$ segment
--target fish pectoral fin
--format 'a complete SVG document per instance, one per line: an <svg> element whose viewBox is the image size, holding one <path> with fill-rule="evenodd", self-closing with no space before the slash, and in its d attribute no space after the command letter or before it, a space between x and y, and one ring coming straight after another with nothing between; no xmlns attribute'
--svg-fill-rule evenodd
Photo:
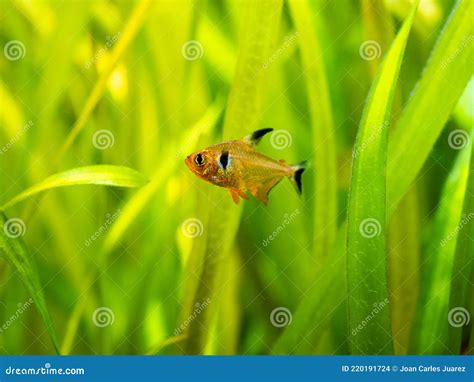
<svg viewBox="0 0 474 382"><path fill-rule="evenodd" d="M230 188L229 191L230 194L234 203L237 204L239 203L239 194L237 189L234 189Z"/></svg>
<svg viewBox="0 0 474 382"><path fill-rule="evenodd" d="M239 200L239 198L242 198L248 200L248 197L246 193L242 190L234 188L229 188L229 191L234 203L238 204Z"/></svg>
<svg viewBox="0 0 474 382"><path fill-rule="evenodd" d="M240 197L246 200L248 200L249 199L247 194L243 191L239 189L236 190L236 191Z"/></svg>

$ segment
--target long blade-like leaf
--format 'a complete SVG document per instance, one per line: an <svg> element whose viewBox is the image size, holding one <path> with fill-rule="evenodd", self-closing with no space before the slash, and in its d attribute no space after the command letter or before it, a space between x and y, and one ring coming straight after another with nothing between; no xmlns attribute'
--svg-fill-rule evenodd
<svg viewBox="0 0 474 382"><path fill-rule="evenodd" d="M230 138L242 135L243 126L250 132L259 128L265 86L266 72L264 68L265 61L272 54L271 50L279 27L282 4L282 0L251 1L248 5L245 34L240 52L235 76L228 102L223 132L224 138ZM213 187L205 198L201 200L207 205L219 201L211 210L209 219L213 224L212 228L205 229L206 233L200 239L206 243L195 241L198 245L203 243L204 252L199 254L202 258L197 261L199 265L198 269L190 269L190 280L193 273L199 272L198 280L192 280L188 285L188 292L192 296L186 300L182 316L184 320L192 310L194 306L209 298L213 299L216 294L216 280L220 267L220 262L225 259L234 241L240 221L242 206L234 206L226 194L223 200L222 190ZM188 335L185 345L185 352L189 354L198 354L204 351L211 325L211 309L206 309L191 322L188 329Z"/></svg>
<svg viewBox="0 0 474 382"><path fill-rule="evenodd" d="M458 227L460 227L458 235L451 280L448 318L450 317L447 340L447 353L454 354L460 354L461 350L461 341L463 328L467 325L469 314L467 298L468 293L467 288L473 284L471 276L474 252L474 145L472 142L474 138L474 129L471 135L471 156L467 187L465 192L462 217ZM459 315L465 321L453 320L455 314ZM468 280L471 280L470 284Z"/></svg>
<svg viewBox="0 0 474 382"><path fill-rule="evenodd" d="M397 184L406 175L397 169L397 165L401 163L406 167L407 177L415 178L445 124L451 109L447 110L446 105L455 105L466 85L472 70L465 55L472 55L466 50L472 50L474 44L466 45L472 32L472 24L470 20L470 14L467 10L474 5L469 1L461 1L456 7L451 17L447 19L445 26L432 53L415 93L409 100L405 109L410 108L410 115L405 117L405 127L398 123L397 133L390 137L388 150L387 165L387 220L389 219L399 200L406 190L411 181L403 182L407 184L403 188ZM293 350L306 341L315 342L330 321L335 311L334 306L343 300L342 295L337 301L325 299L327 290L314 287L300 303L291 325L287 327L273 349L274 353L281 353L283 348ZM329 279L324 285L340 285L339 278L340 272L326 272ZM428 73L435 73L440 70L443 63L444 78L435 75L433 84ZM397 138L399 127L405 130L404 135ZM462 55L454 54L460 46L464 48ZM392 168L398 173L397 178L391 175ZM329 312L329 316L317 314L322 311ZM420 122L426 127L423 131L419 130ZM337 260L331 259L326 269ZM427 142L422 139L427 135L431 136ZM307 316L315 318L308 322ZM398 191L389 191L395 186ZM427 113L427 104L431 105ZM401 141L395 145L394 140ZM418 105L426 105L419 109ZM339 230L345 229L343 224ZM403 137L404 145L400 144ZM399 150L393 150L396 145ZM307 352L311 349L307 346Z"/></svg>
<svg viewBox="0 0 474 382"><path fill-rule="evenodd" d="M291 0L289 6L299 34L299 42L307 87L309 99L311 122L313 130L313 135L315 162L315 169L314 180L315 184L314 207L314 256L319 261L330 253L335 239L337 227L337 175L335 131L329 89L326 77L326 70L324 66L323 53L314 29L315 22L317 16L313 16L308 2Z"/></svg>
<svg viewBox="0 0 474 382"><path fill-rule="evenodd" d="M16 218L10 219L0 210L0 255L5 257L15 268L21 280L25 285L33 300L43 320L56 352L59 354L59 346L53 324L47 307L37 271L24 243L21 237L25 232L26 228L23 221Z"/></svg>
<svg viewBox="0 0 474 382"><path fill-rule="evenodd" d="M430 58L421 78L405 108L389 141L387 168L387 195L388 217L392 214L400 200L407 191L419 172L473 73L474 45L471 40L474 33L474 25L472 21L472 15L474 11L474 2L470 0L459 0L444 29Z"/></svg>
<svg viewBox="0 0 474 382"><path fill-rule="evenodd" d="M390 303L393 339L395 355L402 355L408 352L411 334L416 311L420 285L420 275L421 249L419 243L421 229L420 224L421 220L420 213L419 201L416 189L412 189L402 200L389 224L388 241Z"/></svg>
<svg viewBox="0 0 474 382"><path fill-rule="evenodd" d="M443 190L440 203L435 215L429 244L422 270L422 283L421 296L419 304L419 314L413 336L413 345L411 351L417 354L443 354L446 350L448 327L450 323L457 324L448 317L448 312L451 278L458 231L460 230L459 223L461 221L462 205L465 193L469 166L470 146L464 149L457 159L456 163L447 180Z"/></svg>
<svg viewBox="0 0 474 382"><path fill-rule="evenodd" d="M334 257L327 261L324 270L314 282L312 288L313 293L307 295L298 308L293 316L292 322L279 338L272 350L272 354L296 354L303 355L312 353L317 343L317 339L321 337L321 333L332 321L332 315L344 304L346 295L345 290L346 281L344 252L345 248L345 232L346 224L344 223L336 238L336 248L334 251Z"/></svg>
<svg viewBox="0 0 474 382"><path fill-rule="evenodd" d="M386 255L385 246L385 211L386 163L388 128L391 112L391 105L406 44L413 20L417 5L414 5L383 62L379 73L374 80L362 118L355 146L349 203L347 241L347 265L350 350L352 354L388 354L393 353L388 295Z"/></svg>
<svg viewBox="0 0 474 382"><path fill-rule="evenodd" d="M142 25L148 14L147 12L151 4L151 0L141 0L136 6L129 20L124 29L123 34L112 53L110 61L97 82L89 96L79 117L70 132L56 157L59 164L59 162L65 154L76 138L86 125L86 123L101 97L106 87L108 80L114 69L118 64L121 58Z"/></svg>
<svg viewBox="0 0 474 382"><path fill-rule="evenodd" d="M133 169L121 166L105 165L95 165L76 168L53 175L41 182L29 188L13 198L1 207L3 209L10 207L19 202L41 192L55 188L76 185L82 185L91 184L112 186L121 187L137 187L142 186L148 182L145 176Z"/></svg>

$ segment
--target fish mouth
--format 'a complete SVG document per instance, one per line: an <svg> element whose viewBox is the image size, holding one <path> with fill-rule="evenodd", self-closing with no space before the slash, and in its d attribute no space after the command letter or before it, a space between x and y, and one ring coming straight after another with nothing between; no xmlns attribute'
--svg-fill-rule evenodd
<svg viewBox="0 0 474 382"><path fill-rule="evenodd" d="M191 168L190 163L191 165L191 160L192 154L189 155L185 158L184 163L190 168Z"/></svg>
<svg viewBox="0 0 474 382"><path fill-rule="evenodd" d="M193 173L198 174L194 165L193 164L193 154L191 154L187 156L184 161L185 164Z"/></svg>

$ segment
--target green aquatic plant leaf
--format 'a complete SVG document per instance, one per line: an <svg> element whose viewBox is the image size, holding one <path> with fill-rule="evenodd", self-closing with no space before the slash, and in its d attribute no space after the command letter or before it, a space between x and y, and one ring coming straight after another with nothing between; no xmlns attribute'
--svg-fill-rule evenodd
<svg viewBox="0 0 474 382"><path fill-rule="evenodd" d="M267 71L264 64L271 55L277 32L279 28L282 5L282 0L252 1L246 12L245 25L242 46L239 55L236 71L228 101L222 138L227 139L242 135L242 127L249 133L260 128L260 124ZM204 224L204 233L196 242L196 247L201 249L193 254L200 257L193 259L193 266L186 269L187 277L190 281L187 286L188 294L180 319L185 320L192 314L195 306L208 299L213 301L217 293L217 276L221 268L221 262L226 259L233 245L239 224L243 203L236 207L227 195L222 195L222 189L213 186L205 197L201 199L201 204L213 206L209 211L208 219ZM186 354L202 354L206 346L208 334L211 330L213 305L206 309L192 320L187 330L187 338L184 346ZM199 275L196 280L194 273Z"/></svg>
<svg viewBox="0 0 474 382"><path fill-rule="evenodd" d="M79 117L75 123L56 157L58 162L60 161L85 126L87 121L101 98L107 85L107 83L113 71L117 66L128 47L143 24L148 14L149 8L153 1L150 0L141 0L136 6L129 19L117 44L112 53L109 63L99 78L92 91L87 99Z"/></svg>
<svg viewBox="0 0 474 382"><path fill-rule="evenodd" d="M333 320L333 315L339 307L342 307L346 300L345 246L346 230L346 222L338 232L336 239L336 247L333 252L334 256L327 260L323 271L315 279L311 288L312 293L307 295L298 306L293 316L291 324L284 331L272 348L272 354L284 355L291 354L305 355L313 353L321 335Z"/></svg>
<svg viewBox="0 0 474 382"><path fill-rule="evenodd" d="M39 183L25 190L4 204L1 208L6 209L38 193L52 189L62 187L78 185L86 185L90 184L111 186L120 187L139 187L145 185L148 181L144 175L128 167L109 165L94 165L71 169L51 176Z"/></svg>
<svg viewBox="0 0 474 382"><path fill-rule="evenodd" d="M465 192L461 219L458 224L458 233L452 271L450 290L448 318L448 334L446 339L444 352L450 354L461 354L461 342L463 330L468 323L469 314L468 295L468 289L472 284L471 274L472 270L474 251L474 146L473 142L474 136L474 129L471 133L471 155L468 179Z"/></svg>
<svg viewBox="0 0 474 382"><path fill-rule="evenodd" d="M347 280L349 323L349 340L351 354L393 354L387 278L387 265L385 235L386 207L385 192L386 182L386 164L388 129L390 123L392 102L397 83L398 75L417 5L415 4L392 44L381 66L370 91L360 125L353 153L352 180L349 196L347 242Z"/></svg>
<svg viewBox="0 0 474 382"><path fill-rule="evenodd" d="M468 57L473 44L466 46L472 33L468 9L474 4L468 1L460 1L447 21L422 75L420 82L416 87L413 95L407 103L405 110L409 107L411 113L406 113L403 134L399 132L400 120L396 127L396 133L390 137L387 158L387 220L389 220L398 202L406 191L412 180L417 176L435 141L445 124L450 113L465 87L472 72ZM318 339L317 334L323 332L336 310L334 307L344 302L344 297L340 293L331 299L326 299L329 290L333 295L333 285L341 285L340 279L341 269L336 267L333 271L326 270L338 263L340 251L335 250L336 257L325 267L325 273L315 280L316 286L301 301L295 314L291 325L287 327L273 348L273 353L282 354L286 350L291 353L310 353ZM405 173L396 167L402 162ZM339 228L338 237L341 237L340 231L345 229L345 224ZM438 72L442 65L444 76L440 76ZM424 128L423 132L419 129L421 121ZM460 55L457 49L464 47ZM393 176L392 171L396 171L397 177ZM452 77L456 81L449 83ZM426 143L423 137L428 137ZM308 321L308 317L315 318Z"/></svg>
<svg viewBox="0 0 474 382"><path fill-rule="evenodd" d="M422 261L420 244L421 230L420 202L415 188L409 191L402 200L388 225L388 243L390 304L391 312L392 331L395 355L403 355L408 353L414 318L416 313L420 287L420 265Z"/></svg>
<svg viewBox="0 0 474 382"><path fill-rule="evenodd" d="M329 254L333 246L337 229L337 174L335 130L328 81L323 58L323 53L316 32L319 16L312 14L310 3L292 0L288 4L298 32L298 42L300 47L306 85L309 101L309 107L313 132L314 158L314 188L315 192L314 199L314 256L320 262Z"/></svg>
<svg viewBox="0 0 474 382"><path fill-rule="evenodd" d="M14 38L23 54L11 61L7 49L0 65L0 207L32 186L38 193L9 206L2 222L21 217L27 227L22 243L6 235L0 239L0 316L10 316L19 302L35 298L32 308L0 334L0 354L46 354L55 352L47 328L52 320L62 354L268 354L345 354L349 354L347 274L346 260L347 208L353 147L369 89L414 1L348 0L342 8L336 0L271 2L170 0L137 2L97 0L81 2L4 2L0 34L5 49ZM465 354L474 350L472 243L472 205L470 177L463 197L455 192L459 153L448 145L448 134L459 129L472 129L474 79L458 102L458 97L472 73L472 0L421 1L413 23L391 108L388 149L374 155L375 166L387 156L385 233L392 340L395 354L428 353ZM306 159L312 163L304 175L301 199L285 179L272 193L267 208L253 198L233 205L227 191L200 180L182 163L188 154L206 146L242 136L266 126L291 132L292 144L281 151L268 136L257 151L291 163ZM37 184L59 172L91 164L126 165L148 175L150 182L134 190L90 185L40 191ZM101 128L114 132L114 147L99 151L91 142L91 134ZM112 326L96 327L93 317L98 307L108 307L116 318ZM274 325L276 307L286 307L290 319L286 328ZM288 224L281 216L298 208L298 218ZM197 224L200 236L185 230L187 220ZM374 55L366 56L363 48L376 45ZM43 300L31 293L31 289L44 293ZM471 324L462 325L467 309ZM385 312L373 306L374 316ZM424 331L438 332L437 340ZM363 321L363 332L371 331Z"/></svg>
<svg viewBox="0 0 474 382"><path fill-rule="evenodd" d="M472 40L474 33L474 25L471 17L474 11L474 2L470 0L459 0L447 21L420 79L407 103L389 140L387 163L387 215L389 219L400 200L407 191L421 169L455 106L473 74L472 63L474 56L474 44Z"/></svg>
<svg viewBox="0 0 474 382"><path fill-rule="evenodd" d="M470 146L467 146L460 154L446 182L442 192L441 199L434 218L424 262L422 266L422 285L421 292L411 351L417 354L442 354L446 352L446 347L449 324L453 322L448 313L450 290L457 239L460 226L463 203L466 187L469 168ZM460 289L454 293L460 293Z"/></svg>
<svg viewBox="0 0 474 382"><path fill-rule="evenodd" d="M35 305L39 312L46 327L56 353L60 354L56 333L51 318L45 299L38 272L21 236L26 233L26 225L20 218L9 218L0 210L0 255L5 257L13 266L18 273L19 277L31 295Z"/></svg>

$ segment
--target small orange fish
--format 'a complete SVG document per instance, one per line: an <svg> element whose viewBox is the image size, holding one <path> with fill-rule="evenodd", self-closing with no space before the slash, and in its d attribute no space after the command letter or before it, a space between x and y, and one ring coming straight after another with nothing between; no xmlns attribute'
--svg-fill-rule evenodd
<svg viewBox="0 0 474 382"><path fill-rule="evenodd" d="M185 159L185 163L199 178L218 186L228 188L234 202L238 204L239 198L248 199L246 192L250 192L258 200L267 205L269 191L286 176L293 183L298 193L302 191L301 177L305 167L305 162L294 165L287 165L284 160L277 161L256 151L255 147L264 135L272 131L272 128L264 128L240 140L233 140L210 146L202 150L191 154Z"/></svg>

